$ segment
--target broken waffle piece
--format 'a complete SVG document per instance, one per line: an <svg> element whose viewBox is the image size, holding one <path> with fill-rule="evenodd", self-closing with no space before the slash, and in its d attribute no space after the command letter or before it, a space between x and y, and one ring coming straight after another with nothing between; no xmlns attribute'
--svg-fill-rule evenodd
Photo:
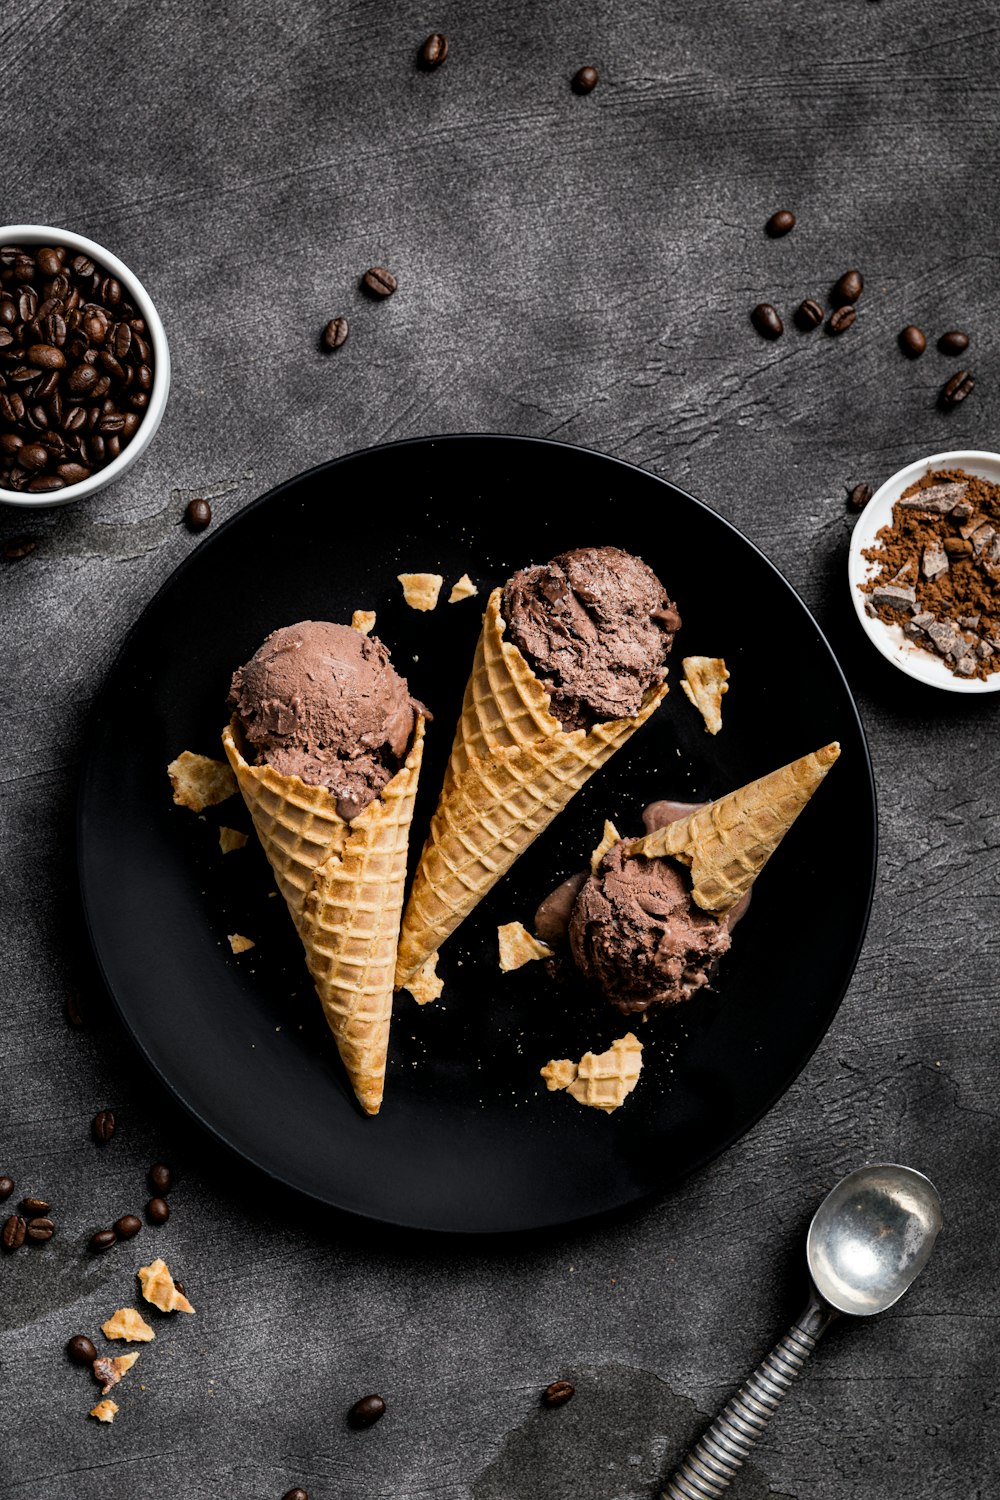
<svg viewBox="0 0 1000 1500"><path fill-rule="evenodd" d="M364 635L369 635L375 626L376 620L376 612L368 610L355 610L352 615L351 627Z"/></svg>
<svg viewBox="0 0 1000 1500"><path fill-rule="evenodd" d="M205 808L222 802L237 791L236 779L228 764L189 751L185 751L167 766L167 770L173 789L173 802L197 813L202 812Z"/></svg>
<svg viewBox="0 0 1000 1500"><path fill-rule="evenodd" d="M419 1005L425 1005L438 999L443 991L443 981L437 974L437 953L434 953L403 987L408 991Z"/></svg>
<svg viewBox="0 0 1000 1500"><path fill-rule="evenodd" d="M478 589L466 572L453 586L449 595L448 602L455 603L478 594Z"/></svg>
<svg viewBox="0 0 1000 1500"><path fill-rule="evenodd" d="M613 823L609 820L605 820L601 841L591 854L590 861L591 873L595 873L608 851L617 843L621 841L621 836Z"/></svg>
<svg viewBox="0 0 1000 1500"><path fill-rule="evenodd" d="M565 1090L581 1104L610 1113L617 1109L636 1086L642 1066L642 1045L632 1032L613 1042L609 1050L601 1054L587 1052L576 1064L566 1059L550 1061L540 1072L550 1091Z"/></svg>
<svg viewBox="0 0 1000 1500"><path fill-rule="evenodd" d="M241 934L235 933L228 935L228 940L232 951L234 955L238 955L251 949L256 946L255 941Z"/></svg>
<svg viewBox="0 0 1000 1500"><path fill-rule="evenodd" d="M105 1397L139 1358L139 1352L112 1357L100 1356L93 1360L93 1372L95 1378L101 1386L101 1394Z"/></svg>
<svg viewBox="0 0 1000 1500"><path fill-rule="evenodd" d="M111 1423L120 1409L115 1402L109 1399L102 1399L95 1407L90 1410L89 1415L101 1422Z"/></svg>
<svg viewBox="0 0 1000 1500"><path fill-rule="evenodd" d="M248 841L248 835L237 830L223 826L219 830L219 842L222 854L224 855L244 847Z"/></svg>
<svg viewBox="0 0 1000 1500"><path fill-rule="evenodd" d="M682 663L685 679L680 686L689 700L702 715L706 731L714 736L722 729L721 703L723 695L728 692L729 672L723 659L700 656L683 658Z"/></svg>
<svg viewBox="0 0 1000 1500"><path fill-rule="evenodd" d="M412 609L420 611L430 611L436 607L440 591L444 580L442 575L427 573L411 573L396 575L402 586L405 601Z"/></svg>
<svg viewBox="0 0 1000 1500"><path fill-rule="evenodd" d="M128 1342L149 1342L156 1338L152 1327L146 1322L135 1308L119 1308L112 1316L101 1325L103 1334L108 1340L123 1339Z"/></svg>
<svg viewBox="0 0 1000 1500"><path fill-rule="evenodd" d="M529 933L519 921L498 926L499 962L500 969L504 972L516 970L532 961L551 957L553 953L552 949Z"/></svg>
<svg viewBox="0 0 1000 1500"><path fill-rule="evenodd" d="M193 1314L195 1309L185 1295L176 1286L167 1266L161 1258L157 1258L147 1266L140 1267L136 1274L140 1280L144 1299L163 1312L181 1311ZM135 1359L137 1355L124 1357Z"/></svg>

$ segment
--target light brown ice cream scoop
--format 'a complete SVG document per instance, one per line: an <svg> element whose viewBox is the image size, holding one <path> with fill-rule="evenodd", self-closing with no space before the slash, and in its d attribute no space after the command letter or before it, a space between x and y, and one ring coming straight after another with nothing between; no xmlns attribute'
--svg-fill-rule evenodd
<svg viewBox="0 0 1000 1500"><path fill-rule="evenodd" d="M413 736L417 709L405 680L395 671L383 643L348 626L320 621L305 621L273 631L248 663L234 673L229 700L240 723L249 758L269 764L282 774L297 776L308 785L327 787L337 797L339 815L349 820L357 816L381 791L401 765Z"/></svg>

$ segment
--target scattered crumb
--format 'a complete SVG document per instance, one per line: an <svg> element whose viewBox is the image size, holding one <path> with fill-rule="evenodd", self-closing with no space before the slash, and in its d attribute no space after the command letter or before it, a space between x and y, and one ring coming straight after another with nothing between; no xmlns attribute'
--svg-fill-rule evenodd
<svg viewBox="0 0 1000 1500"><path fill-rule="evenodd" d="M227 935L233 954L240 954L253 948L256 946L255 941L241 934L236 933Z"/></svg>
<svg viewBox="0 0 1000 1500"><path fill-rule="evenodd" d="M704 719L706 731L714 736L722 729L721 703L723 695L728 692L729 672L723 659L697 656L683 658L682 663L685 679L681 684L682 690Z"/></svg>
<svg viewBox="0 0 1000 1500"><path fill-rule="evenodd" d="M466 572L453 586L448 599L449 603L459 602L467 598L477 595L479 591Z"/></svg>
<svg viewBox="0 0 1000 1500"><path fill-rule="evenodd" d="M437 974L437 953L434 953L403 987L408 991L419 1005L425 1005L438 999L443 991L443 981Z"/></svg>
<svg viewBox="0 0 1000 1500"><path fill-rule="evenodd" d="M410 607L419 611L429 611L436 607L441 587L444 581L442 575L427 573L397 574L402 585L405 601Z"/></svg>
<svg viewBox="0 0 1000 1500"><path fill-rule="evenodd" d="M129 1342L149 1342L155 1338L155 1332L145 1321L135 1308L120 1308L106 1321L101 1326L105 1337L110 1340L123 1339Z"/></svg>
<svg viewBox="0 0 1000 1500"><path fill-rule="evenodd" d="M228 764L186 750L167 766L167 770L173 789L173 802L200 814L206 807L220 803L236 792L237 784L234 774Z"/></svg>
<svg viewBox="0 0 1000 1500"><path fill-rule="evenodd" d="M498 926L499 960L500 969L504 972L515 970L534 960L552 957L553 950L528 932L519 921Z"/></svg>
<svg viewBox="0 0 1000 1500"><path fill-rule="evenodd" d="M89 1415L104 1423L111 1423L120 1409L115 1402L109 1399L102 1399L95 1407L90 1410Z"/></svg>
<svg viewBox="0 0 1000 1500"><path fill-rule="evenodd" d="M161 1258L157 1258L147 1266L140 1267L136 1274L141 1281L143 1298L164 1312L179 1310L193 1314L195 1309L184 1294L176 1286L167 1266ZM124 1356L135 1359L137 1356Z"/></svg>
<svg viewBox="0 0 1000 1500"><path fill-rule="evenodd" d="M123 1376L139 1358L139 1352L113 1357L97 1357L92 1361L94 1377L101 1386L101 1392L105 1397L115 1384L119 1383Z"/></svg>
<svg viewBox="0 0 1000 1500"><path fill-rule="evenodd" d="M365 635L371 634L376 622L376 612L367 610L355 610L352 615L352 628Z"/></svg>
<svg viewBox="0 0 1000 1500"><path fill-rule="evenodd" d="M248 841L248 835L237 830L223 826L219 830L219 841L222 854L224 855L244 847Z"/></svg>
<svg viewBox="0 0 1000 1500"><path fill-rule="evenodd" d="M601 841L591 854L590 861L590 868L592 873L596 871L605 855L616 843L621 841L621 837L612 821L605 819Z"/></svg>
<svg viewBox="0 0 1000 1500"><path fill-rule="evenodd" d="M630 1032L613 1042L610 1049L602 1054L586 1053L577 1065L566 1059L552 1061L540 1070L550 1091L565 1089L581 1104L610 1113L617 1109L636 1086L642 1066L642 1043Z"/></svg>

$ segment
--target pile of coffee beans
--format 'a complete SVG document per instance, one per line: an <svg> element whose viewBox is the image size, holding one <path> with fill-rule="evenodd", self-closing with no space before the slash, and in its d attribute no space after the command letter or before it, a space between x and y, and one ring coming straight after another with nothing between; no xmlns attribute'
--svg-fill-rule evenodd
<svg viewBox="0 0 1000 1500"><path fill-rule="evenodd" d="M0 1241L7 1252L19 1249L26 1243L43 1243L51 1239L55 1233L55 1224L50 1216L50 1203L41 1197L30 1196L22 1199L16 1213L12 1214L4 1221L0 1235ZM15 1182L9 1175L0 1176L0 1201L6 1201L15 1191Z"/></svg>
<svg viewBox="0 0 1000 1500"><path fill-rule="evenodd" d="M154 358L147 327L119 281L88 257L60 246L0 246L0 488L37 494L57 491L85 479L114 460L135 436L149 403L154 379Z"/></svg>

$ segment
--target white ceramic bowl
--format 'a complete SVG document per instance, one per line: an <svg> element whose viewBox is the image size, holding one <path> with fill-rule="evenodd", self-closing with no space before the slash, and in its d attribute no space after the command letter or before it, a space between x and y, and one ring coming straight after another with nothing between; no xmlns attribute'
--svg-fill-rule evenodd
<svg viewBox="0 0 1000 1500"><path fill-rule="evenodd" d="M0 245L62 245L77 253L85 253L118 279L146 323L154 358L154 374L149 403L134 437L114 460L85 480L53 492L32 494L0 488L0 503L27 508L62 506L93 494L116 480L137 461L155 436L165 409L170 383L170 355L165 333L157 311L141 282L119 259L99 244L85 237L56 227L37 225L7 225L0 228Z"/></svg>
<svg viewBox="0 0 1000 1500"><path fill-rule="evenodd" d="M930 470L959 469L1000 484L1000 454L982 451L958 450L934 454L917 461L896 473L880 487L858 518L851 539L848 562L849 587L853 604L864 631L884 657L909 676L927 685L947 691L968 694L986 694L1000 691L1000 669L985 680L959 678L934 654L912 644L897 624L889 625L867 614L858 585L869 578L878 565L862 557L863 550L878 545L876 533L891 520L893 505L908 487Z"/></svg>

